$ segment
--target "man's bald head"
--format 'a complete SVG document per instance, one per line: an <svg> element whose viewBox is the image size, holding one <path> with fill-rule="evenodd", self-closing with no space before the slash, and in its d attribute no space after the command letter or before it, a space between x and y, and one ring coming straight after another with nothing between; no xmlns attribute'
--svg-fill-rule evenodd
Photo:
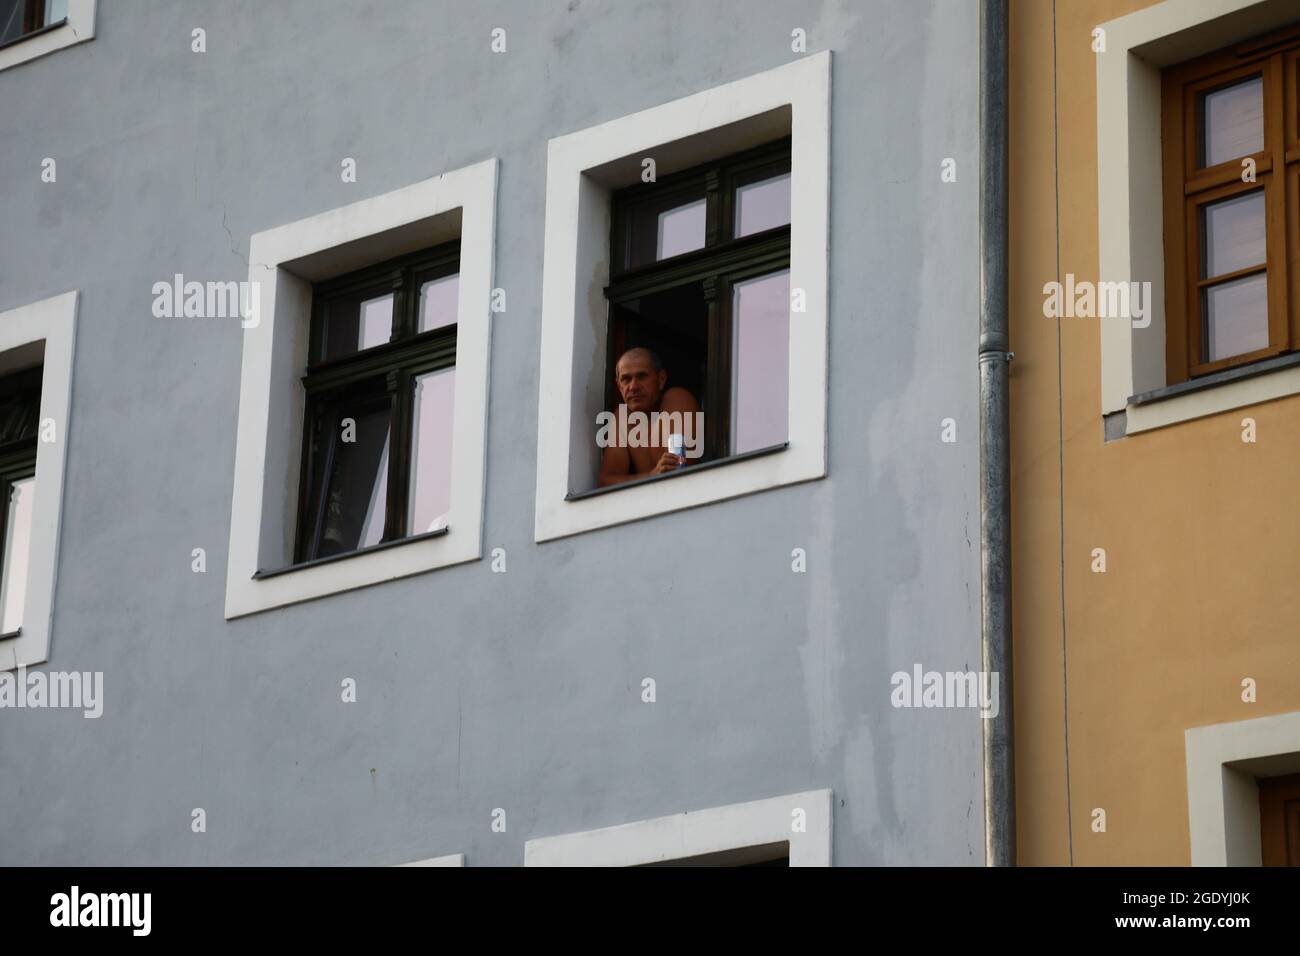
<svg viewBox="0 0 1300 956"><path fill-rule="evenodd" d="M656 352L644 347L638 347L627 350L620 358L618 363L622 363L624 359L631 357L643 358L649 361L654 371L664 371L664 366L662 360Z"/></svg>
<svg viewBox="0 0 1300 956"><path fill-rule="evenodd" d="M629 411L651 412L657 410L667 378L667 373L659 356L649 349L638 347L626 351L618 360L615 370L615 383Z"/></svg>

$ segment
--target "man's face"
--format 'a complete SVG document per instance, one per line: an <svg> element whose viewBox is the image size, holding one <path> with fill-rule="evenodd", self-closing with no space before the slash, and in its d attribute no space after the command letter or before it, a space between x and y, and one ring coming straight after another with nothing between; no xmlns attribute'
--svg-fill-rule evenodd
<svg viewBox="0 0 1300 956"><path fill-rule="evenodd" d="M616 383L621 396L629 411L651 412L657 409L667 376L666 370L655 371L648 356L642 353L632 353L622 357L616 367Z"/></svg>

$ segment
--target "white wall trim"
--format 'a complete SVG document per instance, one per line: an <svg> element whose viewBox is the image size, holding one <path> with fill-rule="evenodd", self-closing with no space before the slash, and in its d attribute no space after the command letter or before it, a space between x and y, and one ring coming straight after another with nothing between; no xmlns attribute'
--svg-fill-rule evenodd
<svg viewBox="0 0 1300 956"><path fill-rule="evenodd" d="M93 39L95 32L95 17L97 0L68 0L67 22L53 30L22 39L0 50L0 71L10 68L72 45Z"/></svg>
<svg viewBox="0 0 1300 956"><path fill-rule="evenodd" d="M1146 424L1158 418L1163 425L1237 406L1207 396L1171 404L1160 410L1129 407L1130 396L1166 386L1160 68L1207 53L1296 19L1294 0L1168 0L1099 25L1106 34L1106 52L1096 54L1099 248L1100 281L1151 282L1151 324L1139 330L1123 319L1101 320L1101 383L1102 415L1126 409L1129 433L1160 425Z"/></svg>
<svg viewBox="0 0 1300 956"><path fill-rule="evenodd" d="M1185 734L1191 861L1193 866L1261 866L1260 822L1257 778L1300 772L1300 711L1259 718L1186 729Z"/></svg>
<svg viewBox="0 0 1300 956"><path fill-rule="evenodd" d="M57 574L64 484L69 434L75 333L79 293L74 291L0 313L0 354L39 342L44 349L40 410L40 421L53 421L54 441L37 441L36 484L23 618L19 637L0 641L0 671L44 663L49 659L54 594Z"/></svg>
<svg viewBox="0 0 1300 956"><path fill-rule="evenodd" d="M549 141L544 248L535 540L548 540L824 476L826 472L829 155L831 54L827 50L755 75ZM608 279L609 197L611 189L637 181L642 156L654 154L659 176L760 143L782 121L790 125L774 135L792 135L791 287L805 290L807 312L790 315L789 449L778 453L592 497L566 501L566 494L590 489L593 476L595 416L603 401L604 345L608 311L601 292Z"/></svg>
<svg viewBox="0 0 1300 956"><path fill-rule="evenodd" d="M630 866L680 859L748 847L788 841L790 847L789 866L830 866L832 841L832 794L829 788L661 817L601 829L527 840L525 846L525 866ZM794 810L804 810L806 826L805 832L793 832Z"/></svg>
<svg viewBox="0 0 1300 956"><path fill-rule="evenodd" d="M488 395L491 290L493 281L497 160L491 159L251 236L249 282L257 283L259 312L249 320L244 336L225 610L226 619L481 558ZM282 568L291 562L304 400L299 378L306 363L311 282L458 236L461 246L449 533L440 537L419 540L255 581L254 572Z"/></svg>

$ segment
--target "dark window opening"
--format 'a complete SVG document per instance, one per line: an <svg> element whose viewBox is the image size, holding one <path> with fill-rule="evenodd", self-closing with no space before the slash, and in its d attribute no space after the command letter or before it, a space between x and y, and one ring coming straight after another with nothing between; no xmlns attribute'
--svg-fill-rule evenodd
<svg viewBox="0 0 1300 956"><path fill-rule="evenodd" d="M641 865L645 867L698 867L745 868L789 867L789 842L777 843L739 848L694 856L667 860Z"/></svg>
<svg viewBox="0 0 1300 956"><path fill-rule="evenodd" d="M720 460L787 442L790 311L790 142L789 138L614 193L611 244L612 279L605 292L610 304L604 402L608 413L683 407L698 408L703 420L697 448L683 456L680 465ZM663 469L664 444L652 443L649 448L603 449L599 485L619 484ZM618 377L620 359L633 349L647 349L661 362L663 383L652 382L647 400L628 393Z"/></svg>

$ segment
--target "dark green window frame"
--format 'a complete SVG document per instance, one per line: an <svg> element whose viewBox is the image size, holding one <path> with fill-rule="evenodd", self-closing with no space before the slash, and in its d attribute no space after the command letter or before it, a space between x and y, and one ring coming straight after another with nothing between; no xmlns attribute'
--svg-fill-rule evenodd
<svg viewBox="0 0 1300 956"><path fill-rule="evenodd" d="M734 235L736 189L791 171L791 137L786 138L709 163L617 191L612 195L611 282L603 291L610 305L605 384L606 408L615 410L621 400L613 381L614 364L627 347L643 344L628 333L630 314L625 305L642 297L701 282L707 309L707 351L703 394L696 397L705 413L704 461L723 459L731 455L732 331L732 288L737 282L790 268L790 228L788 224L739 238ZM685 202L705 198L705 245L700 249L642 265L630 266L633 218L639 207Z"/></svg>
<svg viewBox="0 0 1300 956"><path fill-rule="evenodd" d="M389 452L385 519L381 545L412 537L408 523L415 387L417 376L456 365L456 323L418 333L421 284L459 273L460 243L456 241L386 261L313 286L308 366L301 380L306 393L295 559L296 566L353 554L364 549L318 558L328 462L319 460L331 445L323 441L325 427L339 427L334 412L342 401L359 401L389 410ZM378 295L393 294L391 341L338 358L325 361L326 309L331 303L371 291Z"/></svg>

